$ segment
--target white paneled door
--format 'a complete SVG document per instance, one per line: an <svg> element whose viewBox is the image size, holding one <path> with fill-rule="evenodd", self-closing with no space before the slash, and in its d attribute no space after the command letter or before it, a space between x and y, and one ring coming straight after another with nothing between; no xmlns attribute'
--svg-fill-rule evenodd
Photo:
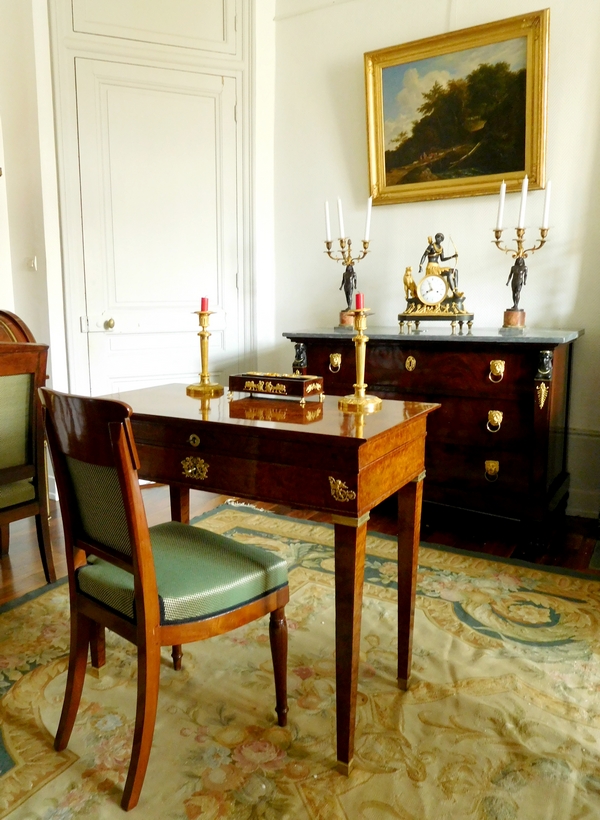
<svg viewBox="0 0 600 820"><path fill-rule="evenodd" d="M196 381L200 366L197 316L202 296L208 296L211 311L210 368L213 381L237 369L240 339L237 276L241 244L237 192L236 79L206 72L154 67L78 57L75 64L78 140L86 314L81 317L81 333L87 334L91 392L95 395L172 381Z"/></svg>

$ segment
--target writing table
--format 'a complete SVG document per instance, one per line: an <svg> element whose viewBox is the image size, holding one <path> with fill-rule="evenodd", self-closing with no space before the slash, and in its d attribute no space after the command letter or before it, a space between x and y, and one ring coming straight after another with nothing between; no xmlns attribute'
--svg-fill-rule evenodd
<svg viewBox="0 0 600 820"><path fill-rule="evenodd" d="M384 401L381 411L368 415L342 413L333 397L301 406L298 402L256 398L199 400L185 396L185 385L173 384L113 394L109 397L123 401L133 407L132 424L140 460L139 477L170 486L173 519L189 522L189 489L197 489L268 502L281 503L331 513L334 525L337 760L342 771L350 771L353 755L366 536L370 509L393 494L398 493L398 685L407 689L410 674L412 632L424 468L426 422L428 414L440 405L416 402Z"/></svg>

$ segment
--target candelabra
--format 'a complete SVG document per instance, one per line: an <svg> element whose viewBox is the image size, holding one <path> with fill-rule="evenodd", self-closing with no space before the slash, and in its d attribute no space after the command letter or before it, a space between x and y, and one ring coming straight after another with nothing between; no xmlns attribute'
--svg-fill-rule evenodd
<svg viewBox="0 0 600 820"><path fill-rule="evenodd" d="M200 382L186 387L186 394L191 397L203 399L214 397L221 397L224 393L224 387L218 384L210 382L208 366L208 340L211 334L208 330L209 322L209 316L214 312L206 310L195 311L198 316L201 329L198 335L200 338L200 347L201 365Z"/></svg>
<svg viewBox="0 0 600 820"><path fill-rule="evenodd" d="M350 237L339 238L340 248L339 256L332 250L333 246L333 241L329 240L325 241L327 255L335 261L341 262L347 266L352 266L361 260L367 255L369 247L369 240L362 240L362 249L356 257L352 257L352 245Z"/></svg>
<svg viewBox="0 0 600 820"><path fill-rule="evenodd" d="M367 255L369 248L369 242L366 238L362 240L362 249L357 256L352 257L352 246L351 239L346 237L339 238L340 248L339 253L332 251L333 243L329 238L325 242L327 255L332 259L343 263L345 267L340 288L344 290L347 305L346 309L341 310L339 316L339 328L345 328L352 329L353 325L353 313L351 308L354 289L356 288L356 274L353 266Z"/></svg>
<svg viewBox="0 0 600 820"><path fill-rule="evenodd" d="M545 227L540 228L540 238L529 248L525 248L525 227L516 227L516 249L502 243L503 228L495 227L494 232L495 237L493 241L497 248L505 253L510 254L515 261L512 267L506 284L511 283L513 302L513 306L505 311L503 328L523 328L525 324L525 311L519 308L519 301L522 288L526 283L527 273L526 258L543 247L546 242L549 229Z"/></svg>
<svg viewBox="0 0 600 820"><path fill-rule="evenodd" d="M353 340L355 345L356 371L356 382L354 386L355 391L353 395L349 395L339 400L338 405L339 409L346 412L370 413L381 409L382 401L379 397L365 394L367 386L364 382L366 351L366 345L368 338L364 332L366 328L367 314L371 311L367 308L358 308L350 312L353 316L356 335Z"/></svg>

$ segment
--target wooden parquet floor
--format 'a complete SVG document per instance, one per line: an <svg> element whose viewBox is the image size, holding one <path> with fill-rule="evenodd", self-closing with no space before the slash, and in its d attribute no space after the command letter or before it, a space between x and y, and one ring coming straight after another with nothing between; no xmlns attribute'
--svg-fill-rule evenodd
<svg viewBox="0 0 600 820"><path fill-rule="evenodd" d="M589 563L598 538L598 522L593 519L566 517L564 526L556 530L550 548L528 555L521 552L514 534L498 525L481 524L432 513L425 508L423 518L421 534L422 541L450 546L506 558L521 558L539 564L598 574L600 581L600 573L589 569ZM0 559L0 604L6 603L43 586L45 582L37 545L34 518L12 523L9 555ZM169 497L167 487L149 485L144 487L143 493L149 524L153 525L170 519ZM62 528L57 503L51 502L52 515L51 530L54 557L58 578L66 575ZM369 529L394 536L396 528L394 504L389 501L372 511ZM258 507L278 514L319 521L329 522L329 515L273 504L256 503ZM197 516L222 503L227 497L201 492L192 492L191 497L191 516Z"/></svg>

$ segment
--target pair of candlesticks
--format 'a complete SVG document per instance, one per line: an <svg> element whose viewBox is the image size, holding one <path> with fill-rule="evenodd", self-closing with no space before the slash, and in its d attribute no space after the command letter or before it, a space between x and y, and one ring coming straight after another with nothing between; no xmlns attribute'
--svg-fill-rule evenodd
<svg viewBox="0 0 600 820"><path fill-rule="evenodd" d="M366 345L368 338L364 332L366 328L366 318L370 310L364 306L364 293L356 293L356 307L353 312L355 333L354 341L356 350L356 374L355 393L340 399L338 403L338 408L346 412L363 413L370 413L379 410L382 405L382 400L378 397L366 394L366 385L364 381L366 354ZM210 312L208 308L208 299L202 297L201 304L201 310L196 312L198 316L201 329L199 333L200 341L201 365L200 382L186 387L186 395L203 400L219 397L224 394L224 387L215 383L211 383L208 366L208 340L211 334L208 330Z"/></svg>

